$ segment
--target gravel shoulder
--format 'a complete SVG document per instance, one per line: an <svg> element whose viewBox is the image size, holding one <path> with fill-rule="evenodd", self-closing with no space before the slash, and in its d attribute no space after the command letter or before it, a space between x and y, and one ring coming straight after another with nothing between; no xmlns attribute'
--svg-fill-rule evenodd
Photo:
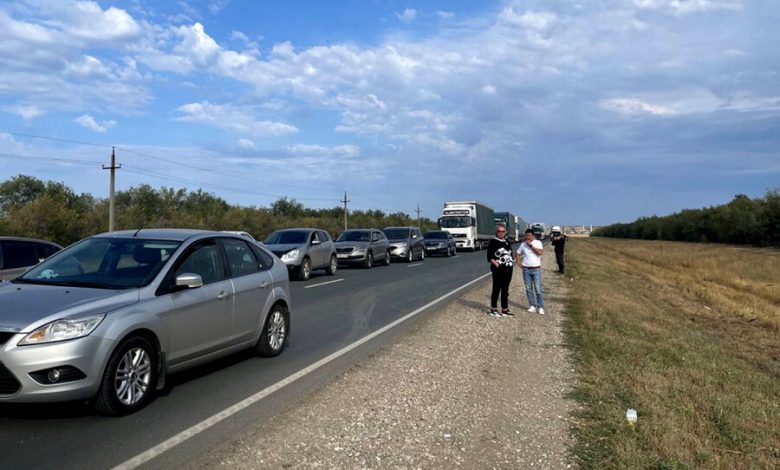
<svg viewBox="0 0 780 470"><path fill-rule="evenodd" d="M521 272L517 268L511 285L510 306L516 317L493 318L488 315L490 280L486 280L425 318L378 353L367 358L279 415L187 464L185 468L453 468L566 468L572 465L570 431L575 403L565 397L573 383L574 373L561 329L562 301L567 294L567 279L557 273L551 248L543 256L546 315L528 314Z"/></svg>

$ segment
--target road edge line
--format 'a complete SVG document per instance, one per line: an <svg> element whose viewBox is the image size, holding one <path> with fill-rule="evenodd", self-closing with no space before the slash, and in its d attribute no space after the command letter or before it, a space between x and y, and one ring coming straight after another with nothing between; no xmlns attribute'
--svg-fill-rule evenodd
<svg viewBox="0 0 780 470"><path fill-rule="evenodd" d="M314 363L217 413L184 430L128 460L116 466L111 470L127 470L134 469L161 455L167 451L250 406L280 389L302 378L378 336L442 301L491 275L492 274L488 272L447 293L415 310Z"/></svg>
<svg viewBox="0 0 780 470"><path fill-rule="evenodd" d="M344 281L344 278L340 278L338 279L332 280L319 283L310 285L304 286L304 289L318 287L335 283L339 282Z"/></svg>

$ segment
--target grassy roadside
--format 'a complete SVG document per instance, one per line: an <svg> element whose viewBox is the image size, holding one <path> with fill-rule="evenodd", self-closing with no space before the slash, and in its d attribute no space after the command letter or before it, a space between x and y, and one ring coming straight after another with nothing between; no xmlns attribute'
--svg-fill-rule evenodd
<svg viewBox="0 0 780 470"><path fill-rule="evenodd" d="M575 395L582 408L577 417L575 456L584 468L780 468L780 251L666 242L595 239L576 239L567 244L567 272L574 278L564 328L579 374ZM635 408L640 418L633 429L625 421L626 408Z"/></svg>

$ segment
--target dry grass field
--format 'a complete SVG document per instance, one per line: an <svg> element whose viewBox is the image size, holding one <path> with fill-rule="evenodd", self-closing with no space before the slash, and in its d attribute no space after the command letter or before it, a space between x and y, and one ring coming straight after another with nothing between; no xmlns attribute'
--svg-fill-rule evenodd
<svg viewBox="0 0 780 470"><path fill-rule="evenodd" d="M578 365L578 385L575 394L583 408L578 416L576 455L583 468L780 468L780 251L705 244L590 238L573 240L567 245L568 273L573 279L565 332ZM638 411L638 422L632 429L624 419L627 407Z"/></svg>

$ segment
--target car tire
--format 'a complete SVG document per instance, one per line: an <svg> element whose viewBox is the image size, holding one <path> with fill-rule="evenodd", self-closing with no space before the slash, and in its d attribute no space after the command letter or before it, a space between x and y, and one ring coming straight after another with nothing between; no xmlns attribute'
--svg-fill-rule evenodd
<svg viewBox="0 0 780 470"><path fill-rule="evenodd" d="M158 374L158 355L157 350L148 339L140 336L133 336L122 342L112 353L105 368L101 382L93 403L94 409L99 413L111 416L121 416L133 413L146 406L153 396Z"/></svg>
<svg viewBox="0 0 780 470"><path fill-rule="evenodd" d="M289 330L290 320L288 311L282 304L275 304L269 313L265 323L256 347L256 351L259 356L266 357L273 357L279 355L285 347L289 336Z"/></svg>
<svg viewBox="0 0 780 470"><path fill-rule="evenodd" d="M308 257L303 260L297 274L298 279L305 281L309 280L311 276L311 271L312 267L311 265L311 261Z"/></svg>
<svg viewBox="0 0 780 470"><path fill-rule="evenodd" d="M330 275L335 275L337 271L338 267L338 263L337 259L335 255L331 255L329 266L326 269L327 274Z"/></svg>
<svg viewBox="0 0 780 470"><path fill-rule="evenodd" d="M410 247L407 258L407 262L412 263L414 260L414 255L412 247L411 249Z"/></svg>
<svg viewBox="0 0 780 470"><path fill-rule="evenodd" d="M424 248L420 250L420 261L424 261L425 257L425 252Z"/></svg>
<svg viewBox="0 0 780 470"><path fill-rule="evenodd" d="M391 255L389 250L388 250L385 255L385 257L383 261L383 263L385 266L389 266L391 263Z"/></svg>
<svg viewBox="0 0 780 470"><path fill-rule="evenodd" d="M369 269L373 268L373 254L370 252L368 252L365 259L364 264L364 268Z"/></svg>

